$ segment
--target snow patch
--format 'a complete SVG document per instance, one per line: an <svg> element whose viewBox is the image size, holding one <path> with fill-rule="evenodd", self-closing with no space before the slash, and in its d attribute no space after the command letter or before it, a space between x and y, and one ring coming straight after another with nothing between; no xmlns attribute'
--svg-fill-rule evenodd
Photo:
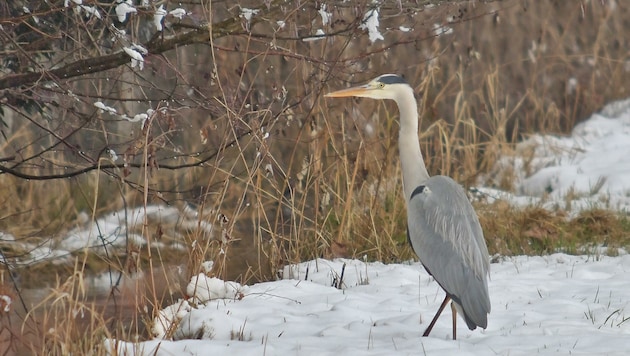
<svg viewBox="0 0 630 356"><path fill-rule="evenodd" d="M153 22L158 32L163 30L162 22L163 18L167 15L167 11L164 8L164 4L160 5L158 9L156 9L153 19Z"/></svg>
<svg viewBox="0 0 630 356"><path fill-rule="evenodd" d="M131 67L133 68L137 66L141 71L144 66L144 55L148 54L148 51L144 47L134 44L129 47L124 47L123 49L126 54L131 58Z"/></svg>
<svg viewBox="0 0 630 356"><path fill-rule="evenodd" d="M131 0L118 0L121 2L116 6L115 10L119 22L123 22L127 20L127 15L130 14L137 13L137 9L133 6L133 4Z"/></svg>
<svg viewBox="0 0 630 356"><path fill-rule="evenodd" d="M321 40L325 38L325 33L322 29L318 29L315 34L315 35L310 37L306 37L301 40L304 42L310 42L317 41Z"/></svg>
<svg viewBox="0 0 630 356"><path fill-rule="evenodd" d="M252 18L261 10L256 9L242 8L241 7L241 12L240 17L246 20L246 27L248 31L250 30L250 26Z"/></svg>
<svg viewBox="0 0 630 356"><path fill-rule="evenodd" d="M190 282L187 286L186 292L195 302L202 303L217 299L236 299L242 291L243 287L239 284L235 282L225 281L213 277L209 277L203 273L201 273L192 278Z"/></svg>
<svg viewBox="0 0 630 356"><path fill-rule="evenodd" d="M504 173L513 175L513 187L515 195L548 200L547 205L564 207L568 200L571 204L571 209L575 211L597 207L626 211L630 211L630 126L630 99L612 103L603 108L601 113L592 115L588 120L576 125L570 136L543 135L537 134L518 144L514 156L503 156L497 164L495 179L501 180Z"/></svg>
<svg viewBox="0 0 630 356"><path fill-rule="evenodd" d="M363 29L368 31L369 38L371 43L373 43L377 40L384 40L384 38L380 32L379 27L379 13L378 9L372 9L366 12L363 18L363 22L359 28Z"/></svg>
<svg viewBox="0 0 630 356"><path fill-rule="evenodd" d="M12 299L10 296L6 295L0 295L0 305L1 309L0 310L5 312L6 313L10 312L11 309Z"/></svg>
<svg viewBox="0 0 630 356"><path fill-rule="evenodd" d="M177 8L175 9L170 11L169 14L170 15L181 20L182 19L187 15L187 13L185 9L181 8Z"/></svg>
<svg viewBox="0 0 630 356"><path fill-rule="evenodd" d="M322 20L322 25L325 26L331 22L332 17L332 13L326 11L327 9L327 5L323 3L318 11L318 12Z"/></svg>
<svg viewBox="0 0 630 356"><path fill-rule="evenodd" d="M116 114L117 112L115 108L111 107L110 107L99 101L98 101L93 104L96 108L98 108L101 113L107 112L111 114Z"/></svg>

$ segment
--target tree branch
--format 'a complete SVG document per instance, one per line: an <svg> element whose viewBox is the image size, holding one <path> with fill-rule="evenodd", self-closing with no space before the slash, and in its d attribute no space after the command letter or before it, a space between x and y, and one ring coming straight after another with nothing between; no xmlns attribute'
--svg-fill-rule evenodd
<svg viewBox="0 0 630 356"><path fill-rule="evenodd" d="M36 84L36 82L70 78L104 71L115 68L132 60L127 53L121 50L115 53L103 56L84 59L73 62L56 69L10 75L0 78L0 90ZM235 16L215 24L210 24L194 27L189 31L169 36L164 36L163 32L156 32L151 40L142 45L148 50L149 54L161 54L178 47L198 43L208 43L212 39L239 34L242 30L240 18ZM268 10L266 6L262 6L258 9L266 16L280 10L280 6L276 5ZM256 16L250 20L251 26L263 20L265 16Z"/></svg>
<svg viewBox="0 0 630 356"><path fill-rule="evenodd" d="M0 90L32 85L40 81L45 81L71 78L104 71L115 68L131 61L129 55L122 50L112 54L79 60L56 69L8 75L0 78ZM161 54L180 46L184 46L196 43L206 43L211 40L230 35L236 35L244 33L241 20L237 15L218 23L199 26L186 26L190 31L180 33L170 36L164 36L164 32L156 32L151 40L142 45L151 54ZM282 0L275 0L269 6L262 5L256 9L260 12L250 20L250 28L267 18L271 17L275 14L282 11L282 7L287 3ZM444 3L460 3L468 0L424 0L415 2L415 6L438 5ZM484 2L502 1L500 0L480 0Z"/></svg>

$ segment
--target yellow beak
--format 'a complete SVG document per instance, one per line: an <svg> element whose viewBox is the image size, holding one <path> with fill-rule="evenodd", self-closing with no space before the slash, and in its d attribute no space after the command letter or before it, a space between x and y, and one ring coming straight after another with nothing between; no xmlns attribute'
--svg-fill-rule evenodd
<svg viewBox="0 0 630 356"><path fill-rule="evenodd" d="M364 86L359 86L341 90L332 92L324 95L326 97L339 98L361 96L361 94L368 92L370 90L367 86L363 85Z"/></svg>

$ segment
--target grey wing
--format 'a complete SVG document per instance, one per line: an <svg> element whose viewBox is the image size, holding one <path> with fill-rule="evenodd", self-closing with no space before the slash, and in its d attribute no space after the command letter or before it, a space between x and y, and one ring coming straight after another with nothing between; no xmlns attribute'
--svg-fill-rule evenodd
<svg viewBox="0 0 630 356"><path fill-rule="evenodd" d="M489 270L489 256L478 218L462 187L450 178L442 176L433 176L424 185L416 188L408 203L408 236L413 248L423 265L452 299L461 306L466 323L471 330L477 326L487 328L487 315L490 311L487 278Z"/></svg>

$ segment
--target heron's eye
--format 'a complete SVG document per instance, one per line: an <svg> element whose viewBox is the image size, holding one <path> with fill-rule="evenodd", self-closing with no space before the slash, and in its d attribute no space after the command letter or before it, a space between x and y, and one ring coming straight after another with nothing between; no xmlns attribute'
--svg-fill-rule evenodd
<svg viewBox="0 0 630 356"><path fill-rule="evenodd" d="M377 86L378 89L382 89L386 86L385 85L384 83L380 83L380 81L377 85Z"/></svg>

